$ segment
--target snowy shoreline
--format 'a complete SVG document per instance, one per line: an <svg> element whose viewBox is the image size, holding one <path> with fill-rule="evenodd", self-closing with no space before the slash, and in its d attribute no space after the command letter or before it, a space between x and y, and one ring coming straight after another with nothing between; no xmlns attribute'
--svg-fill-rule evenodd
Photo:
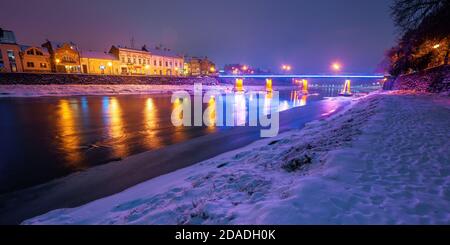
<svg viewBox="0 0 450 245"><path fill-rule="evenodd" d="M144 182L114 195L94 201L76 208L61 209L27 220L22 224L450 224L450 168L448 164L450 105L449 98L406 92L402 93L374 93L354 101L350 107L326 119L309 123L303 129L286 132L275 138L260 140L240 149L232 151L202 162Z"/></svg>
<svg viewBox="0 0 450 245"><path fill-rule="evenodd" d="M15 85L0 85L0 98L9 97L33 97L56 96L79 96L112 95L129 95L162 94L170 94L175 91L184 90L192 93L195 87L191 84L167 85L153 84L155 85L135 85L131 84L113 85L51 85ZM224 83L223 84L213 85L203 85L203 90L208 90L229 91L233 89L233 85ZM244 87L248 90L264 90L264 84L262 85L251 85ZM285 86L274 86L275 91L276 90L292 89L292 85L287 85Z"/></svg>

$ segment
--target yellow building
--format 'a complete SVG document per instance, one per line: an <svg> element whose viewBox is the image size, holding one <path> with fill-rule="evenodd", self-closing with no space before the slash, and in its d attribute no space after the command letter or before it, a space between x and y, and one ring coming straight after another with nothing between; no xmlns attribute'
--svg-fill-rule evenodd
<svg viewBox="0 0 450 245"><path fill-rule="evenodd" d="M175 54L167 49L160 49L148 50L144 47L141 49L135 49L112 46L110 53L117 57L120 63L119 71L121 74L136 75L172 76L182 76L184 67L184 58Z"/></svg>
<svg viewBox="0 0 450 245"><path fill-rule="evenodd" d="M58 42L48 41L41 46L47 49L50 55L50 59L51 67L52 72L65 73L80 73L81 71L80 57L79 52L77 47L74 43L70 42Z"/></svg>
<svg viewBox="0 0 450 245"><path fill-rule="evenodd" d="M29 46L22 45L20 46L21 50L20 55L22 60L23 68L24 72L37 72L46 73L51 72L50 55L46 49L41 47Z"/></svg>
<svg viewBox="0 0 450 245"><path fill-rule="evenodd" d="M112 54L108 53L98 52L89 51L89 52L80 52L81 60L82 73L91 74L117 75L121 74L120 66L121 68L121 63L117 57Z"/></svg>
<svg viewBox="0 0 450 245"><path fill-rule="evenodd" d="M109 53L110 53L120 60L119 70L120 74L129 75L151 75L150 64L151 56L148 51L141 50L128 48L112 46Z"/></svg>
<svg viewBox="0 0 450 245"><path fill-rule="evenodd" d="M152 63L150 68L152 71L152 75L167 76L182 76L184 73L184 57L177 55L169 50L165 49L153 49L155 50L150 50Z"/></svg>

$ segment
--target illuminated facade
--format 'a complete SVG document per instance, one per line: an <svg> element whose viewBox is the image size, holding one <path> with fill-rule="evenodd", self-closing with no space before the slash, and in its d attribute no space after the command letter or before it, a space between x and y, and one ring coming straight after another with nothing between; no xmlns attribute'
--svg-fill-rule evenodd
<svg viewBox="0 0 450 245"><path fill-rule="evenodd" d="M169 50L165 49L156 49L150 50L151 56L151 63L150 68L152 71L152 75L167 76L182 76L184 73L184 58L181 56L179 56Z"/></svg>
<svg viewBox="0 0 450 245"><path fill-rule="evenodd" d="M20 46L16 42L14 32L0 29L0 72L23 72L22 61L20 55Z"/></svg>
<svg viewBox="0 0 450 245"><path fill-rule="evenodd" d="M90 74L113 75L121 75L121 63L117 57L109 53L95 52L90 51L88 52L81 52L80 57L81 55L81 61L82 73Z"/></svg>
<svg viewBox="0 0 450 245"><path fill-rule="evenodd" d="M135 49L112 46L110 53L119 59L120 64L120 68L119 70L120 74L129 75L143 75L166 76L179 76L183 75L184 63L184 57L178 56L167 49L158 49L148 50L144 47L141 49Z"/></svg>
<svg viewBox="0 0 450 245"><path fill-rule="evenodd" d="M186 68L184 71L186 76L192 76L211 75L217 75L217 72L215 64L206 57L205 58L191 57L185 64Z"/></svg>
<svg viewBox="0 0 450 245"><path fill-rule="evenodd" d="M48 41L41 46L47 49L50 55L50 59L51 67L52 72L63 73L81 73L80 55L77 47L74 43L70 42L58 42Z"/></svg>
<svg viewBox="0 0 450 245"><path fill-rule="evenodd" d="M22 62L24 72L37 72L46 73L51 72L50 55L45 48L32 46L28 46L20 45L21 50L20 54Z"/></svg>
<svg viewBox="0 0 450 245"><path fill-rule="evenodd" d="M150 65L151 61L151 54L147 51L136 49L112 46L109 53L113 55L118 59L120 63L119 68L119 73L123 75L151 75Z"/></svg>

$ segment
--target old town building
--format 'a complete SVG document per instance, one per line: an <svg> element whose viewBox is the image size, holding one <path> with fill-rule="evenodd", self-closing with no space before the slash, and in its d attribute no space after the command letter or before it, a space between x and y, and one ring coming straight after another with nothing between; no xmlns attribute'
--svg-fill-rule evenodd
<svg viewBox="0 0 450 245"><path fill-rule="evenodd" d="M120 74L127 75L151 75L150 65L151 57L150 52L143 50L117 46L112 46L109 52L113 55L119 59L120 63L119 70Z"/></svg>
<svg viewBox="0 0 450 245"><path fill-rule="evenodd" d="M194 57L190 57L192 58L188 58L185 64L185 67L184 71L185 75L190 76L213 75L217 75L217 72L215 64L206 57L204 58Z"/></svg>
<svg viewBox="0 0 450 245"><path fill-rule="evenodd" d="M29 46L21 45L20 48L21 50L20 55L22 62L24 72L40 72L44 73L51 72L50 58L50 54L48 53L47 49L41 47Z"/></svg>
<svg viewBox="0 0 450 245"><path fill-rule="evenodd" d="M50 59L51 67L52 72L63 73L80 73L81 69L80 56L78 48L74 43L70 42L60 42L48 41L41 45L42 47L47 48L50 55Z"/></svg>
<svg viewBox="0 0 450 245"><path fill-rule="evenodd" d="M20 57L20 46L17 44L14 32L6 30L0 29L0 72L23 72L22 61Z"/></svg>
<svg viewBox="0 0 450 245"><path fill-rule="evenodd" d="M151 56L151 65L152 75L173 76L182 76L184 68L184 58L181 56L168 49L158 48L150 50Z"/></svg>
<svg viewBox="0 0 450 245"><path fill-rule="evenodd" d="M121 64L120 60L114 55L109 53L89 51L86 52L84 51L80 53L81 61L82 73L91 74L115 75L121 74L121 69L120 71Z"/></svg>

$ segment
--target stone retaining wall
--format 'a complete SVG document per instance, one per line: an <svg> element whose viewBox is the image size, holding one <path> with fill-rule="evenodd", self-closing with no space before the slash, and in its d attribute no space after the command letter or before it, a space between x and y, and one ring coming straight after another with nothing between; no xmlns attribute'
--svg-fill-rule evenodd
<svg viewBox="0 0 450 245"><path fill-rule="evenodd" d="M384 86L384 89L405 90L411 90L424 92L445 93L450 93L450 65L446 65L410 74L399 76L395 80L387 81Z"/></svg>

